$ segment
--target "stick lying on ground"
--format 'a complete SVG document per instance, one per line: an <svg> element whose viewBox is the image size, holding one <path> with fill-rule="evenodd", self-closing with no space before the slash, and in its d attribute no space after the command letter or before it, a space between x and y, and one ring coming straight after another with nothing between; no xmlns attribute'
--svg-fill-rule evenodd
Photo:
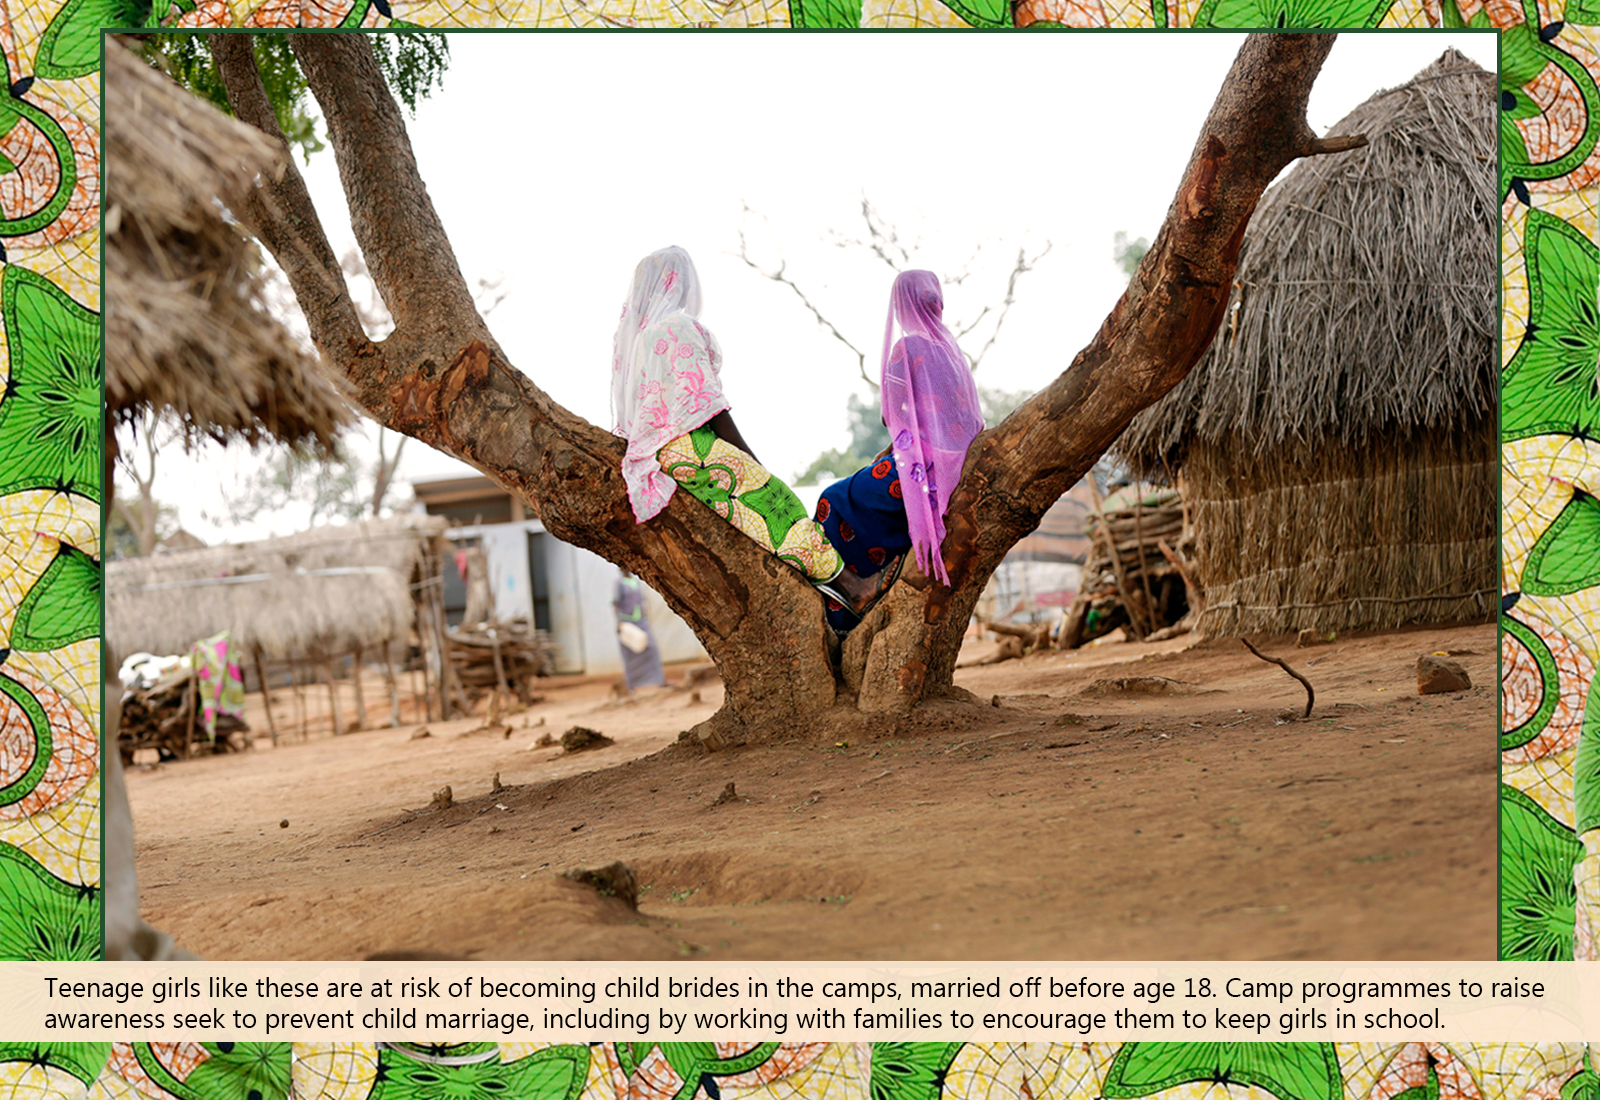
<svg viewBox="0 0 1600 1100"><path fill-rule="evenodd" d="M1241 637L1241 642L1256 656L1264 661L1276 664L1305 687L1307 694L1307 702L1304 717L1310 718L1314 701L1314 690L1312 684L1302 675L1291 668L1286 662L1279 658L1266 656L1259 651L1246 639Z"/></svg>

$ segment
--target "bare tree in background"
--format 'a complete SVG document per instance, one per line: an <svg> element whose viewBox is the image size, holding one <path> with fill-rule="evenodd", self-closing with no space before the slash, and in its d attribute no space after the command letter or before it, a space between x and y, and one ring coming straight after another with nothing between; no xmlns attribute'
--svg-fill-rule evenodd
<svg viewBox="0 0 1600 1100"><path fill-rule="evenodd" d="M118 448L117 469L131 481L136 490L136 499L125 493L113 495L113 513L134 535L139 556L147 556L154 552L162 537L161 522L172 514L171 509L157 501L155 493L159 456L163 449L180 438L178 429L163 423L155 414L147 414L123 426L124 432L140 444L137 450L127 440ZM143 452L142 464L137 452Z"/></svg>
<svg viewBox="0 0 1600 1100"><path fill-rule="evenodd" d="M971 303L972 292L946 295L946 321L974 373L994 344L1017 297L1017 285L1053 248L1048 240L1031 256L1027 246L1019 246L1002 291L978 307ZM853 394L846 399L845 426L849 437L848 450L826 449L793 476L794 485L810 485L843 477L866 465L890 442L875 402L863 402ZM862 232L851 234L832 228L825 237L835 246L857 258L866 257L883 264L894 276L912 267L923 246L920 235L912 240L864 194L859 203ZM787 260L758 262L744 225L740 226L740 260L764 277L789 288L820 326L855 355L859 375L876 394L880 386L867 367L869 357L876 363L876 348L870 356L844 333L842 326L818 303L823 295L811 292L790 274ZM979 385L985 423L996 424L1031 395L1025 391L1010 391ZM938 273L945 287L965 287L974 281L983 244L979 244L958 270ZM968 337L986 327L987 335L975 355L970 350ZM963 320L961 310L953 308L952 298L963 302L969 319ZM743 208L745 223L759 215L747 205Z"/></svg>
<svg viewBox="0 0 1600 1100"><path fill-rule="evenodd" d="M962 347L970 369L975 372L993 345L1016 299L1017 284L1053 249L1049 240L1031 257L1026 246L1019 246L1000 299L983 304L967 321L949 311L951 297L947 293L945 323ZM833 229L827 235L835 246L848 252L864 253L882 262L896 275L910 268L921 245L920 238L907 242L898 226L879 210L865 193L859 202L864 235L852 235ZM856 356L859 375L876 393L878 384L867 369L868 355L843 333L808 290L789 274L787 261L763 262L756 260L745 229L741 224L739 258L760 275L789 288L818 323ZM961 286L974 276L975 266L983 247L981 243L958 271L938 273L944 286ZM966 340L988 322L988 334L975 355L967 350ZM745 222L760 215L746 204L743 213Z"/></svg>

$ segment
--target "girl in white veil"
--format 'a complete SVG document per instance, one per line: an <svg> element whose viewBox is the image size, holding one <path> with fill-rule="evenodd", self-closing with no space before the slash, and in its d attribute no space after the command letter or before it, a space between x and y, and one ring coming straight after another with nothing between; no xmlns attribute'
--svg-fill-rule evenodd
<svg viewBox="0 0 1600 1100"><path fill-rule="evenodd" d="M615 433L628 441L621 469L636 522L644 523L660 513L681 487L767 550L793 565L833 599L863 600L854 575L845 572L841 557L789 487L759 464L732 420L720 380L721 352L713 334L698 321L702 303L699 277L687 252L673 245L648 255L637 267L614 337L612 398Z"/></svg>

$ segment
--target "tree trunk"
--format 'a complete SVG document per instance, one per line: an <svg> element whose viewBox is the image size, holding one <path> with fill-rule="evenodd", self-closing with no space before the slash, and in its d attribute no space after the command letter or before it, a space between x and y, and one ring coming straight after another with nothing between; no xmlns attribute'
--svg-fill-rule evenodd
<svg viewBox="0 0 1600 1100"><path fill-rule="evenodd" d="M400 436L393 454L387 454L385 445L387 432L380 425L378 443L378 458L374 467L374 484L370 500L371 515L375 518L379 516L395 473L399 464L406 440L405 436Z"/></svg>
<svg viewBox="0 0 1600 1100"><path fill-rule="evenodd" d="M1103 455L1135 414L1175 386L1205 351L1223 315L1245 225L1268 182L1295 157L1350 149L1365 139L1316 139L1304 120L1306 97L1335 36L1326 34L1259 34L1247 39L1202 130L1161 231L1099 333L1055 381L974 442L949 512L943 553L954 587L933 583L912 567L846 643L835 666L819 596L802 577L683 492L651 523L635 524L620 476L623 442L558 405L507 361L482 320L422 182L401 119L366 41L357 35L294 35L290 45L325 116L357 239L396 326L381 343L365 337L302 180L292 165L239 212L289 274L323 358L346 374L362 407L380 423L464 460L531 505L550 533L628 568L652 586L695 630L727 684L727 706L700 731L710 744L740 736L777 736L817 726L815 716L840 702L870 713L898 714L950 688L961 637L983 585L1012 545L1035 528L1046 509ZM249 36L214 36L210 44L236 116L281 138L255 68Z"/></svg>
<svg viewBox="0 0 1600 1100"><path fill-rule="evenodd" d="M196 720L199 707L199 697L198 674L192 666L184 698L188 708L186 733L183 751L183 758L188 758L193 754Z"/></svg>

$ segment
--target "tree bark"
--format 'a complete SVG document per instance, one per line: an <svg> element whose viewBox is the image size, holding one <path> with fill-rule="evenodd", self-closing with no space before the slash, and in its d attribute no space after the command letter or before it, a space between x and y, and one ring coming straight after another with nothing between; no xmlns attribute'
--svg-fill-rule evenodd
<svg viewBox="0 0 1600 1100"><path fill-rule="evenodd" d="M1244 229L1263 191L1279 170L1297 157L1334 150L1317 140L1303 118L1308 93L1335 36L1328 34L1260 34L1247 39L1203 128L1164 224L1128 288L1094 339L1054 382L973 443L948 516L944 555L954 587L933 583L912 568L846 643L835 669L818 596L803 578L684 493L651 523L635 524L620 476L622 441L564 409L507 361L479 315L417 169L403 122L365 39L351 34L295 34L291 47L327 121L357 240L396 325L381 343L366 339L346 293L330 294L329 274L339 271L296 172L263 183L259 201L241 213L286 269L322 355L348 379L358 402L379 423L453 454L529 503L551 533L634 571L691 625L722 673L728 701L703 736L776 735L852 694L862 711L900 713L949 688L962 633L983 585L1005 554L1114 441L1136 413L1170 390L1202 355L1223 315ZM236 115L276 134L248 48L221 35L213 48Z"/></svg>

